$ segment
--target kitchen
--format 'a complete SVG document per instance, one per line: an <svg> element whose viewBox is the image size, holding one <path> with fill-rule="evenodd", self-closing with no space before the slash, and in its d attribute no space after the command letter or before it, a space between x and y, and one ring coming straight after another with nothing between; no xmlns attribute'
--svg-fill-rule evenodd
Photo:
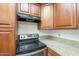
<svg viewBox="0 0 79 59"><path fill-rule="evenodd" d="M22 56L20 55L25 56L42 56L40 55L45 56L78 56L79 54L78 47L79 49L79 39L78 41L79 36L77 35L79 35L78 31L79 32L78 25L79 27L78 21L79 23L78 19L79 15L79 10L78 12L79 8L79 4L75 3L27 3L15 4L11 4L7 3L9 4L0 4L0 17L1 15L0 22L0 56ZM33 47L33 43L37 45L35 45ZM27 43L30 42L32 43ZM25 45L20 45L23 44ZM28 48L27 46L28 44ZM35 42L37 43L34 43ZM29 47L30 46L32 47ZM20 52L17 52L18 51Z"/></svg>

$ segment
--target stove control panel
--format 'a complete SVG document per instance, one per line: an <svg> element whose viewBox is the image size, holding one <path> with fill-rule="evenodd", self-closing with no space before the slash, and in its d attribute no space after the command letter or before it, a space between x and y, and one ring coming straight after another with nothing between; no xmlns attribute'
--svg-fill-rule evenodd
<svg viewBox="0 0 79 59"><path fill-rule="evenodd" d="M20 41L22 39L28 39L35 38L39 38L39 34L20 34L19 37Z"/></svg>
<svg viewBox="0 0 79 59"><path fill-rule="evenodd" d="M28 38L27 35L20 35L20 39L27 39Z"/></svg>

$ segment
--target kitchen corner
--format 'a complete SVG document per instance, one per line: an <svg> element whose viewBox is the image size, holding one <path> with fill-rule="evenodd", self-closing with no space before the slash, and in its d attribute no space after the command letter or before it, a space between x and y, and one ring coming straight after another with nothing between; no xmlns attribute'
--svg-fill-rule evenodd
<svg viewBox="0 0 79 59"><path fill-rule="evenodd" d="M78 56L79 54L79 42L77 41L69 40L61 38L58 38L53 36L47 35L43 35L45 36L40 36L39 40L45 44L47 45L47 47L56 52L62 56Z"/></svg>
<svg viewBox="0 0 79 59"><path fill-rule="evenodd" d="M0 6L0 56L20 56L18 55L27 56L79 56L79 3L6 3L8 4L4 3L1 3Z"/></svg>

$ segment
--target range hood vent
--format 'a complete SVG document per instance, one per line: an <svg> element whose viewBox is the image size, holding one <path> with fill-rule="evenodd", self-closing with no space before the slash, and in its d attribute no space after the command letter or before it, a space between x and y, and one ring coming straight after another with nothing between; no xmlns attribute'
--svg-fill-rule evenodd
<svg viewBox="0 0 79 59"><path fill-rule="evenodd" d="M17 14L18 20L19 21L30 22L39 23L40 21L40 17L32 16L27 15L23 14Z"/></svg>

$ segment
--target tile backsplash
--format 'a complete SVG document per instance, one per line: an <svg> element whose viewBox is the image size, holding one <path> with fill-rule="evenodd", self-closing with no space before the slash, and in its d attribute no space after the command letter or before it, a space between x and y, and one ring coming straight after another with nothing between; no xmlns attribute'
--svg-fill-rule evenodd
<svg viewBox="0 0 79 59"><path fill-rule="evenodd" d="M25 22L18 22L18 29L17 33L20 34L26 34L39 33L40 36L45 35L49 35L62 38L68 39L72 40L79 41L79 29L75 29L67 30L39 30L37 24L38 23Z"/></svg>

